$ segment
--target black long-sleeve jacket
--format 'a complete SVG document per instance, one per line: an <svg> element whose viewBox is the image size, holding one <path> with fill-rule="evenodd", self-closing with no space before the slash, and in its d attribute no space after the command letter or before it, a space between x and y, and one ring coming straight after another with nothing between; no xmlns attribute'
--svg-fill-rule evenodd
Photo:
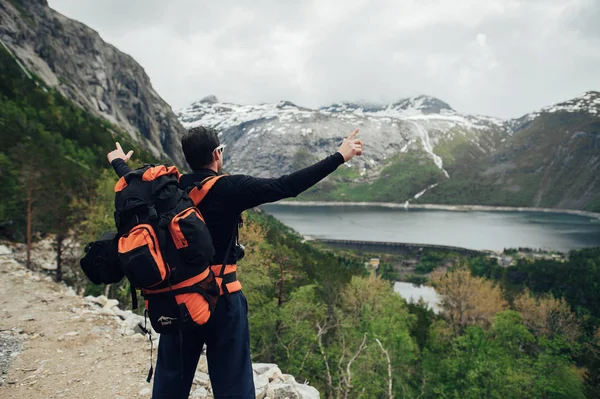
<svg viewBox="0 0 600 399"><path fill-rule="evenodd" d="M265 203L273 202L286 198L295 197L315 184L337 169L344 161L343 156L337 152L313 165L288 175L273 179L252 177L247 175L227 175L219 179L198 207L211 234L215 251L213 264L221 264L230 242L240 215L243 211ZM203 169L189 174L182 175L180 179L180 188L185 189L191 189L194 183L199 182L208 177L218 175L213 170ZM122 159L115 159L111 164L119 176L126 174L130 169ZM236 262L233 252L229 257L228 264L232 264Z"/></svg>

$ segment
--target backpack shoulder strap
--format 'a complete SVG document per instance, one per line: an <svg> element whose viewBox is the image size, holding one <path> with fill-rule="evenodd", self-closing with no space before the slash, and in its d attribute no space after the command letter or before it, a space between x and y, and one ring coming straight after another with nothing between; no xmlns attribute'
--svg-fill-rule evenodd
<svg viewBox="0 0 600 399"><path fill-rule="evenodd" d="M227 175L221 175L217 176L212 176L205 179L194 187L188 194L189 198L194 202L194 206L198 206L201 201L203 200L210 190L218 180Z"/></svg>

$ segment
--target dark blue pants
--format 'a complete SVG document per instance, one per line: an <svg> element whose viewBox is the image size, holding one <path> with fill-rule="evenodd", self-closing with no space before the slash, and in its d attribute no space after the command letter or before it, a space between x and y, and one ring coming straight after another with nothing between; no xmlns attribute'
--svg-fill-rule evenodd
<svg viewBox="0 0 600 399"><path fill-rule="evenodd" d="M158 348L158 356L155 373L152 399L181 399L188 398L196 369L203 346L206 342L209 374L215 399L223 398L254 399L255 393L251 360L250 355L249 332L247 313L247 301L242 291L230 294L231 308L227 308L227 301L222 296L218 301L217 306L208 323L195 331L183 332L181 339L178 334L172 335L161 335Z"/></svg>

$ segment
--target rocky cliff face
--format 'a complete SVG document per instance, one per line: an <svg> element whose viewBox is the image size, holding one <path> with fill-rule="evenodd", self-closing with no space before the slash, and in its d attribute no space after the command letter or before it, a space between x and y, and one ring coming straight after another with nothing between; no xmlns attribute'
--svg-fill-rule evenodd
<svg viewBox="0 0 600 399"><path fill-rule="evenodd" d="M476 177L489 184L495 184L509 196L521 195L527 197L533 207L554 207L600 211L600 92L587 92L575 98L540 110L510 122L515 128L515 135L489 156L479 168L480 172Z"/></svg>
<svg viewBox="0 0 600 399"><path fill-rule="evenodd" d="M0 0L0 39L21 61L31 71L82 107L127 131L133 139L150 150L158 157L168 155L177 165L185 165L179 142L183 129L169 106L153 89L149 77L135 60L101 39L98 33L83 24L68 18L49 8L46 0Z"/></svg>

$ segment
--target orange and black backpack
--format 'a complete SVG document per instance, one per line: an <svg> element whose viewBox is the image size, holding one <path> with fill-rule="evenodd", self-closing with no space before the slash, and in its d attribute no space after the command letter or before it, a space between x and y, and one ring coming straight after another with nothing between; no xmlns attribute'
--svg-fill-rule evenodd
<svg viewBox="0 0 600 399"><path fill-rule="evenodd" d="M115 186L115 221L120 237L118 241L118 258L122 270L130 282L133 306L137 306L136 290L140 288L145 304L146 312L155 331L162 334L175 333L207 323L221 293L220 279L210 266L215 252L210 234L196 205L200 202L221 176L211 177L198 184L194 191L196 201L192 201L186 192L178 187L180 174L175 166L146 165L122 176ZM224 266L218 274L223 273Z"/></svg>

